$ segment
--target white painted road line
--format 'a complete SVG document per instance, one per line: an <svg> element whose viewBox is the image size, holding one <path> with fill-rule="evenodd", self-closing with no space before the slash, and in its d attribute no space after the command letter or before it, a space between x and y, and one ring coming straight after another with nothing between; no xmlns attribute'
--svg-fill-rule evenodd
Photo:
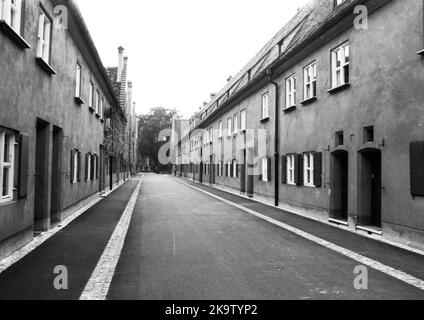
<svg viewBox="0 0 424 320"><path fill-rule="evenodd" d="M143 178L141 177L114 231L97 265L84 289L83 293L80 297L80 300L106 300L112 279L123 248L128 229L140 190Z"/></svg>
<svg viewBox="0 0 424 320"><path fill-rule="evenodd" d="M102 196L94 200L87 205L81 208L64 220L58 224L60 226L55 227L50 230L43 233L28 244L8 257L0 261L0 274L22 259L30 253L36 249L53 236L57 233L61 231L65 228L72 222L86 212L90 208L102 200L111 193L124 184L116 185L113 190L109 191Z"/></svg>
<svg viewBox="0 0 424 320"><path fill-rule="evenodd" d="M322 246L356 261L363 265L367 266L383 273L406 283L424 291L424 281L404 272L385 265L379 262L366 257L344 248L310 234L274 219L225 199L186 183L182 181L179 182L189 187L241 210L268 222L308 240Z"/></svg>

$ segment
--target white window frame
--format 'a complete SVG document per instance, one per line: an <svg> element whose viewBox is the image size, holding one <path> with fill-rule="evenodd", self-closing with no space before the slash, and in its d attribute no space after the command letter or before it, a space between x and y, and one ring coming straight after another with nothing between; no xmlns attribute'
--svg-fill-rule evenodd
<svg viewBox="0 0 424 320"><path fill-rule="evenodd" d="M89 98L89 107L94 107L94 95L95 87L93 81L90 81Z"/></svg>
<svg viewBox="0 0 424 320"><path fill-rule="evenodd" d="M96 90L95 95L95 113L98 114L99 114L100 98L100 94L99 90Z"/></svg>
<svg viewBox="0 0 424 320"><path fill-rule="evenodd" d="M78 169L79 171L78 163L79 151L76 149L74 149L73 152L73 164L72 162L73 167L73 171L72 184L76 184L78 181Z"/></svg>
<svg viewBox="0 0 424 320"><path fill-rule="evenodd" d="M237 165L237 160L233 160L232 162L233 170L233 178L237 178L237 170L238 172L237 167L238 163Z"/></svg>
<svg viewBox="0 0 424 320"><path fill-rule="evenodd" d="M243 109L240 113L240 131L242 132L246 131L246 109Z"/></svg>
<svg viewBox="0 0 424 320"><path fill-rule="evenodd" d="M304 100L306 100L314 98L317 96L317 66L316 61L315 61L310 64L304 68Z"/></svg>
<svg viewBox="0 0 424 320"><path fill-rule="evenodd" d="M209 143L213 143L213 128L211 128L209 129L208 138L209 138L208 141Z"/></svg>
<svg viewBox="0 0 424 320"><path fill-rule="evenodd" d="M81 96L82 72L82 68L80 64L78 63L77 62L76 71L76 83L75 96L76 98L80 98Z"/></svg>
<svg viewBox="0 0 424 320"><path fill-rule="evenodd" d="M261 171L262 177L262 181L267 182L268 182L268 159L269 158L265 157L261 159L262 163L262 173Z"/></svg>
<svg viewBox="0 0 424 320"><path fill-rule="evenodd" d="M223 125L222 121L223 120L219 121L218 126L218 132L219 138L222 138L223 136Z"/></svg>
<svg viewBox="0 0 424 320"><path fill-rule="evenodd" d="M96 177L97 167L98 163L97 165L97 154L92 154L93 162L93 181L96 181Z"/></svg>
<svg viewBox="0 0 424 320"><path fill-rule="evenodd" d="M230 161L227 161L227 175L225 176L230 177L231 177L231 172L232 160L228 160Z"/></svg>
<svg viewBox="0 0 424 320"><path fill-rule="evenodd" d="M52 30L52 22L46 14L42 10L39 16L38 33L38 38L37 57L43 60L44 62L49 63L50 59L51 36Z"/></svg>
<svg viewBox="0 0 424 320"><path fill-rule="evenodd" d="M335 49L331 51L332 69L332 88L336 88L344 85L349 83L351 81L346 81L345 69L348 68L349 72L349 79L350 77L350 49L349 42L346 42L341 45Z"/></svg>
<svg viewBox="0 0 424 320"><path fill-rule="evenodd" d="M9 202L13 200L14 182L14 173L15 151L15 137L13 134L9 134L4 131L0 130L0 203ZM7 180L8 184L6 187L6 195L3 195L3 182L4 176L3 178L5 168L9 169L8 170L8 176ZM9 150L8 151L8 155L9 161L4 161L5 157L5 140L7 136L9 140L8 145Z"/></svg>
<svg viewBox="0 0 424 320"><path fill-rule="evenodd" d="M232 121L233 117L228 117L227 120L227 135L228 137L232 136L232 129L233 131L232 127L233 123L232 124L233 120Z"/></svg>
<svg viewBox="0 0 424 320"><path fill-rule="evenodd" d="M18 34L20 34L21 28L22 5L22 0L15 0L13 4L11 0L0 0L0 20L2 20L7 24Z"/></svg>
<svg viewBox="0 0 424 320"><path fill-rule="evenodd" d="M292 107L296 105L296 74L293 74L293 75L287 78L286 81L286 108L288 108Z"/></svg>
<svg viewBox="0 0 424 320"><path fill-rule="evenodd" d="M287 180L287 184L291 185L295 185L295 155L293 154L289 155L287 155L286 160Z"/></svg>
<svg viewBox="0 0 424 320"><path fill-rule="evenodd" d="M262 120L269 119L269 92L267 92L263 94L261 100L262 100L261 107L261 114Z"/></svg>
<svg viewBox="0 0 424 320"><path fill-rule="evenodd" d="M88 161L87 162L87 167L86 169L87 173L87 177L86 181L89 182L91 179L91 167L92 155L91 153L87 153L88 156L86 156Z"/></svg>
<svg viewBox="0 0 424 320"><path fill-rule="evenodd" d="M101 98L100 103L100 107L99 114L102 120L104 116L104 98Z"/></svg>
<svg viewBox="0 0 424 320"><path fill-rule="evenodd" d="M239 114L235 114L233 117L233 134L238 134L239 132Z"/></svg>
<svg viewBox="0 0 424 320"><path fill-rule="evenodd" d="M310 153L305 153L303 156L303 162L304 160L303 167L303 182L304 186L311 187L315 187L314 182L314 154L309 152Z"/></svg>

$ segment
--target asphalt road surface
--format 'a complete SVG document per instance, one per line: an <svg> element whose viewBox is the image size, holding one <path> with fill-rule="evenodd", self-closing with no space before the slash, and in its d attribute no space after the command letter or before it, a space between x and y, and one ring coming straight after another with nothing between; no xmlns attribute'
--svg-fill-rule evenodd
<svg viewBox="0 0 424 320"><path fill-rule="evenodd" d="M108 299L262 299L424 299L424 291L368 267L368 290L357 290L354 286L355 275L354 270L358 262L269 223L190 187L173 177L147 174L144 179L123 249L109 290Z"/></svg>

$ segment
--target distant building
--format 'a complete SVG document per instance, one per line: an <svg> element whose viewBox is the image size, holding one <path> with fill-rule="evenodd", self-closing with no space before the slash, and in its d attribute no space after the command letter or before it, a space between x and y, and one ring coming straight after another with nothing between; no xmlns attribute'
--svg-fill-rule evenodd
<svg viewBox="0 0 424 320"><path fill-rule="evenodd" d="M284 209L328 221L363 233L420 246L424 245L424 137L423 86L424 80L423 1L409 0L312 0L235 76L201 109L199 122L190 133L190 161L185 175L198 181L239 191L244 194L279 206ZM368 25L358 25L358 15L367 13ZM360 9L358 14L354 13L355 7Z"/></svg>

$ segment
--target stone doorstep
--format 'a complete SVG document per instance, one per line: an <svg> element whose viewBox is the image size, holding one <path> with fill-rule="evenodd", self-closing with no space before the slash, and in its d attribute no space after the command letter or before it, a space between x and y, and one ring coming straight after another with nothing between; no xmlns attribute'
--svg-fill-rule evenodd
<svg viewBox="0 0 424 320"><path fill-rule="evenodd" d="M223 186L206 184L202 184L199 182L192 179L183 177L182 179L191 182L235 195L256 202L293 214L322 223L368 238L375 240L424 256L424 245L416 242L409 242L405 243L406 240L400 237L388 236L383 232L377 232L374 229L370 230L360 226L356 226L353 221L338 223L333 219L329 218L327 213L311 210L297 208L289 205L282 205L275 207L271 202L267 201L265 197L259 196L252 198L231 188Z"/></svg>

